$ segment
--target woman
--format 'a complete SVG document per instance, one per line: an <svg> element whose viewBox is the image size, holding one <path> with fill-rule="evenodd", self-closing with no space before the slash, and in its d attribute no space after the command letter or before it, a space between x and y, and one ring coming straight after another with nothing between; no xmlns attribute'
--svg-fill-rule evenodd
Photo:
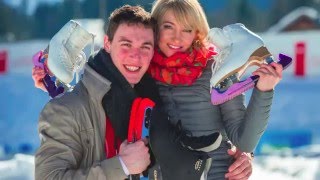
<svg viewBox="0 0 320 180"><path fill-rule="evenodd" d="M232 162L232 157L228 155L227 150L231 147L227 140L229 140L238 148L242 151L249 152L253 151L266 127L273 96L273 90L276 85L281 79L282 68L279 64L273 63L269 65L262 65L252 74L261 76L258 82L254 89L247 110L244 104L244 96L241 95L221 105L213 106L210 101L210 79L212 75L210 67L214 61L213 56L215 54L213 45L208 42L206 38L208 36L209 26L202 8L197 0L156 0L153 5L151 14L157 20L158 26L158 45L155 50L155 54L149 68L150 75L157 81L162 99L169 115L171 123L175 125L180 123L183 129L188 132L190 137L202 137L209 136L215 132L219 132L223 134L223 139L219 148L208 152L213 161L208 175L208 179L224 179L229 167Z"/></svg>

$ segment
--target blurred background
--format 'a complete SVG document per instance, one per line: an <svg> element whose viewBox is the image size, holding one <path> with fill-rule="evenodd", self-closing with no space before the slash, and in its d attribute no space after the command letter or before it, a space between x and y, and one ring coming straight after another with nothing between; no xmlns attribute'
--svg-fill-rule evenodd
<svg viewBox="0 0 320 180"><path fill-rule="evenodd" d="M211 27L222 27L229 24L240 22L263 38L268 48L276 58L280 52L293 57L293 64L285 70L283 79L276 89L268 128L255 151L254 167L253 174L250 179L320 179L320 110L319 106L320 98L320 0L199 0L205 11ZM34 179L34 154L39 145L37 122L40 111L49 99L48 95L40 90L35 88L31 77L32 57L35 53L47 46L51 37L66 23L71 19L75 19L86 29L96 35L95 42L95 50L101 47L107 18L114 9L125 4L140 5L150 11L153 0L133 0L129 1L119 0L0 0L0 180L23 180ZM250 97L249 91L246 98Z"/></svg>

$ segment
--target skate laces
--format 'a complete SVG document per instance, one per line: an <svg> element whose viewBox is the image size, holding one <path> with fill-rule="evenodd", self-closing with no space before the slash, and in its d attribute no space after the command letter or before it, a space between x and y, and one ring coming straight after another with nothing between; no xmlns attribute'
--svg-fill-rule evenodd
<svg viewBox="0 0 320 180"><path fill-rule="evenodd" d="M72 58L71 56L70 59L71 64L65 63L67 62L62 61L63 65L70 71L74 73L75 73L76 79L76 83L80 80L80 76L82 69L83 71L84 66L87 61L87 57L85 53L84 53L82 49L79 54L75 54ZM95 35L91 34L91 51L89 56L91 56L94 52L94 41ZM86 46L85 44L84 48Z"/></svg>
<svg viewBox="0 0 320 180"><path fill-rule="evenodd" d="M71 80L71 75L73 76L75 73L76 79L76 84L80 80L79 75L81 71L82 71L87 60L86 54L82 50L91 42L91 56L94 51L94 37L96 36L89 32L85 29L77 22L73 20L71 20L54 36L58 36L56 42L60 52L55 52L59 54L58 55L60 62L69 74ZM59 46L60 41L62 44L62 46ZM62 41L58 40L62 38Z"/></svg>
<svg viewBox="0 0 320 180"><path fill-rule="evenodd" d="M215 57L214 55L214 64L213 62L211 66L212 74L211 80L212 78L222 65L227 56L230 54L231 50L232 43L231 39L224 29L218 28L213 28L211 29L210 30L208 36L209 41L216 47L218 53ZM212 89L213 85L211 81L210 82L210 89Z"/></svg>
<svg viewBox="0 0 320 180"><path fill-rule="evenodd" d="M230 51L230 47L226 47L228 48L223 49L219 51L218 50L218 55L215 56L214 59L215 60L213 64L211 66L212 71L212 75L214 75L224 62L226 56L227 57L229 55Z"/></svg>
<svg viewBox="0 0 320 180"><path fill-rule="evenodd" d="M79 75L82 70L83 70L84 66L87 61L87 59L85 54L82 50L79 55L76 57L74 65L73 70L76 75L76 84L80 79L80 75ZM94 37L96 36L92 35L91 49L90 56L93 55L94 51Z"/></svg>
<svg viewBox="0 0 320 180"><path fill-rule="evenodd" d="M52 41L57 43L59 44L55 44L57 48L58 47L59 47L59 51L54 53L58 53L58 56L60 58L56 59L65 67L67 71L72 72L73 72L74 67L73 66L72 58L73 58L69 53L65 46L67 42L67 39L63 39L60 43L59 40L63 37L70 37L77 25L74 21L70 21L71 25L67 27L67 25L68 23L62 27L55 36L51 39L50 44L51 42ZM54 52L50 52L51 53L53 53ZM48 50L50 51L50 49ZM58 52L60 52L59 54ZM53 41L54 40L56 41Z"/></svg>
<svg viewBox="0 0 320 180"><path fill-rule="evenodd" d="M217 54L214 58L214 63L212 63L211 68L212 72L211 76L211 80L215 74L220 68L224 62L227 56L230 54L231 50L231 45L227 47L224 47L226 48L219 50L218 48L218 56ZM210 80L210 88L211 90L214 85L213 86L213 82L212 84Z"/></svg>

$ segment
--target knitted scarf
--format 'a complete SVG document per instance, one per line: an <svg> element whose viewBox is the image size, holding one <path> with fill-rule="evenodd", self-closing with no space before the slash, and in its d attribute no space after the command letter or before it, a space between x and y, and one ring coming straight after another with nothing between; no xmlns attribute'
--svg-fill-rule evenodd
<svg viewBox="0 0 320 180"><path fill-rule="evenodd" d="M186 52L178 52L173 55L169 57L165 57L165 55L157 48L155 51L153 59L151 63L148 71L154 79L161 82L172 85L191 85L197 78L201 76L203 70L206 66L208 61L212 56L218 54L214 51L214 47L211 45L202 49L198 48L191 48Z"/></svg>

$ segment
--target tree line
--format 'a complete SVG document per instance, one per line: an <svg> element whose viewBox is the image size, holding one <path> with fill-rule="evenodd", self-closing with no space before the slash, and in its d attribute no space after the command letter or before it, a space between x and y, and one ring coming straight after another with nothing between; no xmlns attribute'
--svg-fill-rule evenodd
<svg viewBox="0 0 320 180"><path fill-rule="evenodd" d="M150 11L153 0L69 0L65 0L59 3L39 3L32 15L27 14L28 0L22 0L22 3L17 7L13 7L6 4L4 0L0 0L0 42L7 42L19 40L34 39L49 39L66 23L71 19L88 18L101 18L106 19L114 9L122 5L127 4L135 5L138 4ZM266 29L277 21L287 13L297 7L305 5L319 8L319 2L312 0L280 0L282 1L273 0L273 3L269 10L259 10L259 7L254 7L250 2L250 0L228 0L225 7L221 9L215 9L217 1L207 0L199 0L201 4L202 4L207 15L210 26L215 26L220 27L230 23L241 22L245 24L251 29L257 31L262 31Z"/></svg>

